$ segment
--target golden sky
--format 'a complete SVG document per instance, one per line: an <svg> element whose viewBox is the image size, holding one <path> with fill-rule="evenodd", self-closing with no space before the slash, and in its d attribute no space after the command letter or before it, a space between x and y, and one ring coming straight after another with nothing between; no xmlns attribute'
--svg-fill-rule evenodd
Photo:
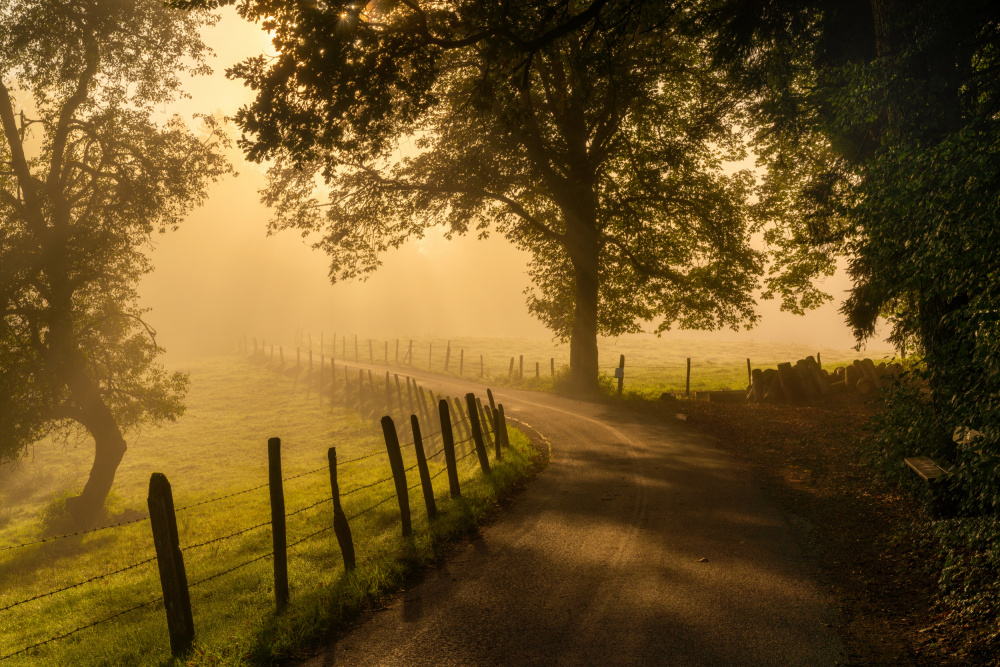
<svg viewBox="0 0 1000 667"><path fill-rule="evenodd" d="M265 183L260 167L244 162L234 149L233 157L240 175L215 185L205 206L195 211L178 231L157 237L152 257L156 269L140 286L144 304L152 309L147 318L159 332L161 344L171 352L187 353L205 349L225 350L234 336L243 332L274 340L290 341L296 329L378 336L504 336L549 338L547 330L527 314L523 291L529 284L526 272L528 257L497 237L482 242L469 237L447 241L433 235L384 256L382 268L367 282L329 284L327 257L311 249L295 232L266 237L267 208L258 202L257 190ZM664 337L729 341L795 343L817 348L849 348L854 342L837 309L849 282L842 272L823 283L835 300L803 317L780 312L775 302L761 302L762 322L750 332L670 332ZM219 24L203 36L216 53L213 76L193 80L186 88L194 98L177 104L173 110L187 117L196 111L232 114L252 96L240 83L226 80L223 70L244 57L272 51L267 37L257 26L245 23L228 8Z"/></svg>

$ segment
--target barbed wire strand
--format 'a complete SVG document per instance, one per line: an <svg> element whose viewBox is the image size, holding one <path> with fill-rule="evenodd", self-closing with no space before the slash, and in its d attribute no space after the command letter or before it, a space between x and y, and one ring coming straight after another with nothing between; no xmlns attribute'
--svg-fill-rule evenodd
<svg viewBox="0 0 1000 667"><path fill-rule="evenodd" d="M148 515L135 519L118 523L79 531L72 533L48 537L39 540L2 547L0 551L6 551L36 545L53 541L101 531L108 529L120 527L145 521L149 519Z"/></svg>
<svg viewBox="0 0 1000 667"><path fill-rule="evenodd" d="M396 497L396 493L394 493L387 496L376 504L354 514L354 515L347 517L348 521L351 521L373 510L392 499Z"/></svg>
<svg viewBox="0 0 1000 667"><path fill-rule="evenodd" d="M175 509L175 513L183 511L207 504L217 502L265 488L269 486L269 483L266 483L246 489L222 496L217 497L198 502Z"/></svg>
<svg viewBox="0 0 1000 667"><path fill-rule="evenodd" d="M364 485L355 488L341 494L341 498L347 496L365 489L371 488L380 484L393 480L392 476L386 478Z"/></svg>
<svg viewBox="0 0 1000 667"><path fill-rule="evenodd" d="M222 576L273 555L274 551L271 551L247 561L189 584L189 588L192 588Z"/></svg>
<svg viewBox="0 0 1000 667"><path fill-rule="evenodd" d="M233 533L208 540L207 541L191 545L181 548L182 552L187 551L209 545L214 543L223 541L266 526L271 525L271 520L249 527Z"/></svg>
<svg viewBox="0 0 1000 667"><path fill-rule="evenodd" d="M132 564L117 570L92 577L88 579L41 594L12 603L0 608L0 612L37 600L42 599L69 590L79 587L91 582L106 578L132 570L157 560L156 555L140 562Z"/></svg>

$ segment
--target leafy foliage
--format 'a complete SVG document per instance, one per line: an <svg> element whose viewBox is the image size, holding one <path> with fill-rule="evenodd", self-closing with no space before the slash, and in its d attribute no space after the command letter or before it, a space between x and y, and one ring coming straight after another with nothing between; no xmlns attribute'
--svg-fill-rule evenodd
<svg viewBox="0 0 1000 667"><path fill-rule="evenodd" d="M213 19L204 12L185 14L165 10L157 0L111 1L3 0L0 4L0 117L2 124L0 187L0 461L16 458L27 445L57 427L82 426L97 438L178 417L187 380L183 374L167 374L155 360L161 350L139 307L134 285L152 268L146 254L153 234L177 227L190 209L205 198L207 184L230 170L219 149L226 143L214 118L204 117L196 134L179 117L164 118L158 108L178 98L183 75L206 73L208 52L197 31Z"/></svg>
<svg viewBox="0 0 1000 667"><path fill-rule="evenodd" d="M614 335L640 330L642 322L654 322L656 329L734 327L755 321L753 293L762 269L762 257L748 245L757 212L749 204L753 180L748 171L726 174L724 164L743 158L740 100L711 67L699 39L682 30L688 4L598 0L588 4L531 0L509 3L326 2L318 4L251 0L237 3L240 13L273 32L277 58L251 58L229 72L258 91L256 100L236 117L245 134L240 142L250 159L274 161L264 199L276 211L271 230L294 229L317 238L315 246L330 255L332 280L363 277L378 267L384 252L440 226L450 234L497 233L531 254L529 307L560 339L572 341L571 367L577 378L597 387L597 334Z"/></svg>

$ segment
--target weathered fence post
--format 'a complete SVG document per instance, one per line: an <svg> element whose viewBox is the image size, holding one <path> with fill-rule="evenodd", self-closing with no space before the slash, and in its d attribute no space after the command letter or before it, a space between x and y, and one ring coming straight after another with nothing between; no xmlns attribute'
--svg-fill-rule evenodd
<svg viewBox="0 0 1000 667"><path fill-rule="evenodd" d="M620 357L617 376L617 392L618 396L621 396L623 391L624 376L625 358L624 354L621 354Z"/></svg>
<svg viewBox="0 0 1000 667"><path fill-rule="evenodd" d="M497 462L502 459L502 453L501 448L503 443L504 435L501 430L502 428L502 420L500 411L497 409L492 411L493 423L494 439L496 458Z"/></svg>
<svg viewBox="0 0 1000 667"><path fill-rule="evenodd" d="M822 367L821 356L821 352L817 352L816 356L816 360L817 364L821 369ZM903 356L904 356L905 359L905 353Z"/></svg>
<svg viewBox="0 0 1000 667"><path fill-rule="evenodd" d="M445 453L450 489L450 494L452 499L456 499L461 496L457 468L454 439L451 423L449 405L447 399L442 398L438 403L439 413L443 446Z"/></svg>
<svg viewBox="0 0 1000 667"><path fill-rule="evenodd" d="M515 360L515 359L512 355L510 362L508 376L509 379L513 376L513 372Z"/></svg>
<svg viewBox="0 0 1000 667"><path fill-rule="evenodd" d="M482 471L485 475L490 473L490 465L488 460L488 456L483 437L483 433L477 412L475 394L470 392L466 396L466 401L469 420L476 449L481 466Z"/></svg>
<svg viewBox="0 0 1000 667"><path fill-rule="evenodd" d="M149 485L148 506L166 614L171 651L174 656L182 656L190 651L194 637L193 619L183 558L180 548L171 487L165 475L161 473L152 473Z"/></svg>
<svg viewBox="0 0 1000 667"><path fill-rule="evenodd" d="M268 439L268 475L271 506L274 575L274 587L277 610L281 612L287 605L289 598L287 567L287 548L285 514L281 464L280 438L274 437Z"/></svg>
<svg viewBox="0 0 1000 667"><path fill-rule="evenodd" d="M408 350L406 355L406 359L404 359L404 363L408 359L409 364L413 366L413 355L412 357L413 342L410 338L409 343Z"/></svg>
<svg viewBox="0 0 1000 667"><path fill-rule="evenodd" d="M509 438L507 430L506 419L503 405L499 403L497 412L498 412L500 422L500 433L502 433L504 447L510 447Z"/></svg>
<svg viewBox="0 0 1000 667"><path fill-rule="evenodd" d="M555 371L554 358L550 358L550 374L553 378L555 374Z"/></svg>
<svg viewBox="0 0 1000 667"><path fill-rule="evenodd" d="M690 387L691 365L691 358L687 358L686 363L687 367L686 376L686 389L685 394L688 398L690 395Z"/></svg>
<svg viewBox="0 0 1000 667"><path fill-rule="evenodd" d="M461 377L464 373L464 349L460 349L460 362L459 373Z"/></svg>
<svg viewBox="0 0 1000 667"><path fill-rule="evenodd" d="M540 378L540 364L537 360L535 366L535 376L536 380Z"/></svg>
<svg viewBox="0 0 1000 667"><path fill-rule="evenodd" d="M376 407L377 399L377 394L376 387L371 370L368 370L368 376L371 396L371 400L370 405L371 415L374 416L377 414L377 405Z"/></svg>
<svg viewBox="0 0 1000 667"><path fill-rule="evenodd" d="M336 395L336 372L335 357L331 356L331 388L330 392L331 396L331 405L333 405L335 401Z"/></svg>
<svg viewBox="0 0 1000 667"><path fill-rule="evenodd" d="M394 374L394 377L397 394L398 403L400 407L400 412L404 411L403 410L403 400L401 392L401 388L399 380L398 374Z"/></svg>
<svg viewBox="0 0 1000 667"><path fill-rule="evenodd" d="M751 362L750 358L747 358L746 360L748 376L748 384L752 385L753 379L751 367Z"/></svg>
<svg viewBox="0 0 1000 667"><path fill-rule="evenodd" d="M519 379L523 380L524 376L523 366L524 367L523 355L519 355Z"/></svg>
<svg viewBox="0 0 1000 667"><path fill-rule="evenodd" d="M393 476L400 511L403 537L408 537L412 534L406 477L398 438L393 420L388 416L384 416L381 421L388 456Z"/></svg>
<svg viewBox="0 0 1000 667"><path fill-rule="evenodd" d="M493 395L491 389L487 388L488 401L492 411L496 411L496 403Z"/></svg>
<svg viewBox="0 0 1000 667"><path fill-rule="evenodd" d="M482 404L480 399L477 396L475 399L478 417L479 417L484 437L485 445L493 445L493 438L490 432L492 425L492 420L488 418Z"/></svg>
<svg viewBox="0 0 1000 667"><path fill-rule="evenodd" d="M411 387L411 378L407 376L406 380L407 384L407 394L408 402L411 414L415 412L415 408L413 394ZM415 384L415 380L413 383Z"/></svg>
<svg viewBox="0 0 1000 667"><path fill-rule="evenodd" d="M411 415L410 419L413 436L418 469L426 507L428 518L433 520L436 516L436 508L432 484L427 464L421 436L421 432L418 419L416 415Z"/></svg>
<svg viewBox="0 0 1000 667"><path fill-rule="evenodd" d="M461 401L457 397L453 397L452 399L456 413L458 422L457 421L458 427L464 440L472 437L469 422L467 421Z"/></svg>
<svg viewBox="0 0 1000 667"><path fill-rule="evenodd" d="M332 447L328 449L329 468L334 512L334 530L342 555L346 572L353 571L356 566L354 546L348 521L341 505L337 472L337 461L336 448Z"/></svg>
<svg viewBox="0 0 1000 667"><path fill-rule="evenodd" d="M446 349L446 355L444 367L444 371L447 372L449 368L450 360L450 341L448 341Z"/></svg>

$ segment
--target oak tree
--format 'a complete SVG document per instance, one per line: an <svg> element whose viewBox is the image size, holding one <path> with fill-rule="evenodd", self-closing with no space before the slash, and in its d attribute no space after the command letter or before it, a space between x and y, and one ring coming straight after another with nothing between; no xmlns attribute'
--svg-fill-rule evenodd
<svg viewBox="0 0 1000 667"><path fill-rule="evenodd" d="M126 448L125 433L180 416L187 379L182 373L167 373L155 360L162 351L138 303L135 284L152 269L147 253L154 233L175 228L205 196L207 184L230 170L221 150L226 141L213 118L203 117L199 131L192 131L179 117L166 117L163 107L179 97L183 75L206 73L207 51L198 29L214 20L205 12L184 13L164 8L160 0L1 0L0 5L0 137L0 462L16 459L30 443L48 434L83 430L95 443L94 464L82 493L66 502L68 511L83 524L99 517Z"/></svg>
<svg viewBox="0 0 1000 667"><path fill-rule="evenodd" d="M700 40L683 29L689 8L684 2L523 0L509 3L387 1L366 3L240 0L238 11L272 32L277 55L249 59L229 71L257 91L256 100L237 115L248 159L273 161L264 200L276 210L270 227L315 234L315 246L330 254L332 280L362 276L376 269L384 252L441 225L447 234L497 233L531 254L529 307L561 340L570 340L570 368L578 387L595 389L599 377L597 337L638 331L649 321L655 329L736 327L755 321L753 293L762 269L762 257L749 244L755 209L748 203L754 179L748 171L726 171L726 163L743 158L740 102L711 67ZM177 0L179 6L233 3Z"/></svg>

